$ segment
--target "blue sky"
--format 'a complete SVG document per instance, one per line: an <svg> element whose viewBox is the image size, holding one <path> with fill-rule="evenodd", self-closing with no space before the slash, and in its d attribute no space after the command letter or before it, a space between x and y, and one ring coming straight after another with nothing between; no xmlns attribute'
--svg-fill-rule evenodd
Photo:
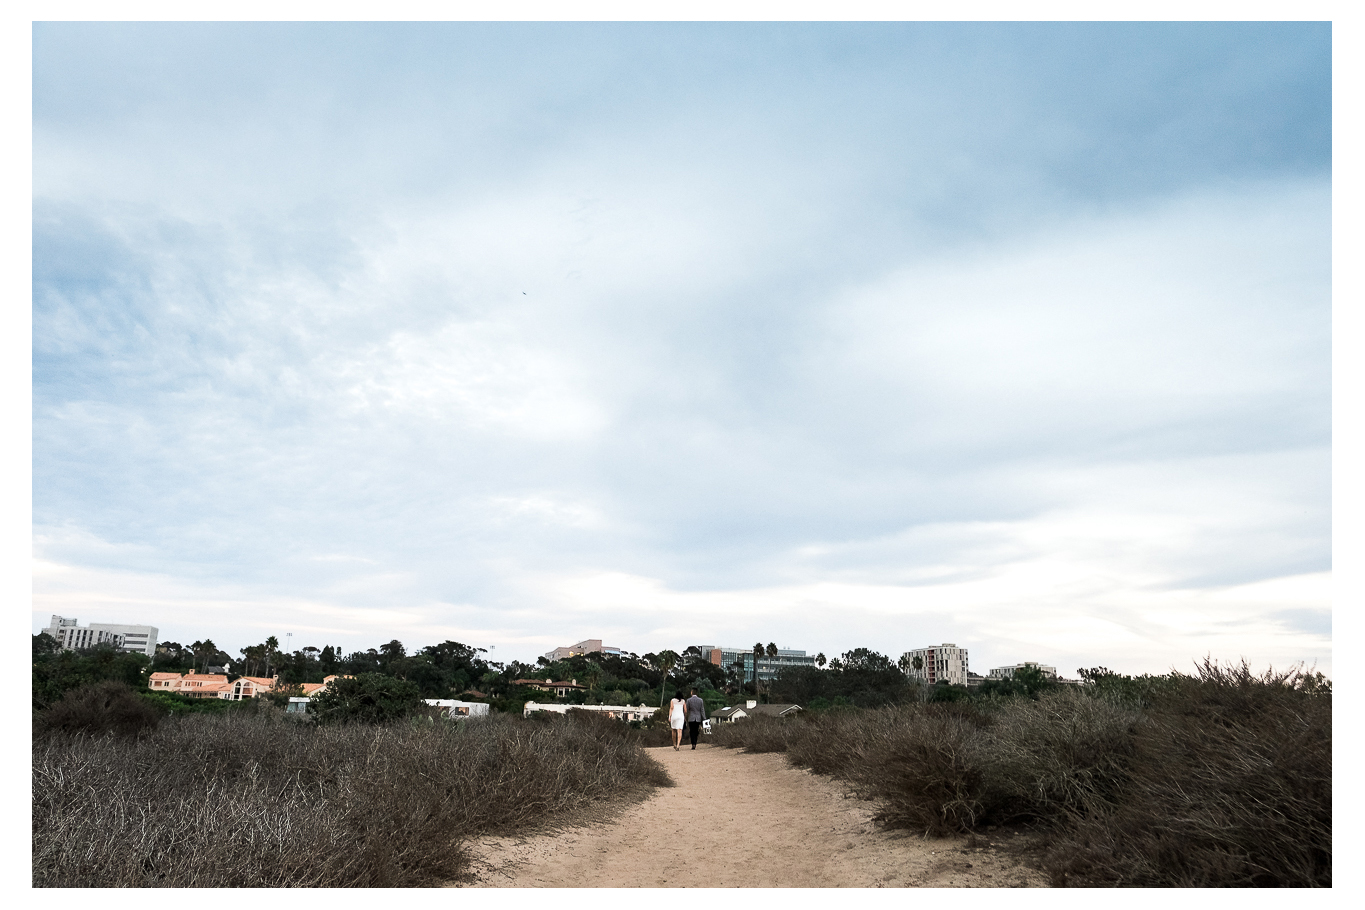
<svg viewBox="0 0 1365 910"><path fill-rule="evenodd" d="M1200 657L1331 668L1331 30L1322 24L536 24L240 25L40 24L34 27L34 630L54 611L89 621L152 623L175 641L209 636L229 650L292 631L293 643L363 648L396 637L413 647L453 638L522 659L589 636L636 651L761 641L833 654L862 645L890 654L947 640L970 648L975 670L1026 660L1157 673Z"/></svg>

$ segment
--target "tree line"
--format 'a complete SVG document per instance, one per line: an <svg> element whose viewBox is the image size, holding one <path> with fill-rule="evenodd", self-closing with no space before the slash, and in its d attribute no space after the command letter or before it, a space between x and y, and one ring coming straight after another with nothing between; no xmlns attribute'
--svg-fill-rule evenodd
<svg viewBox="0 0 1365 910"><path fill-rule="evenodd" d="M909 676L912 665L866 648L856 648L828 660L820 653L812 665L786 666L769 679L758 678L758 659L777 657L777 645L756 643L748 669L741 660L727 667L714 664L696 647L639 654L584 654L553 661L541 656L535 663L491 661L487 649L450 640L411 651L396 639L376 647L344 653L339 646L307 646L288 653L274 636L240 649L237 658L228 655L207 638L184 645L171 641L159 644L155 657L119 652L105 644L81 651L62 651L46 632L34 636L33 698L35 709L49 705L69 689L111 678L145 691L152 672L202 672L220 668L231 680L241 676L278 676L281 697L303 683L319 683L329 676L381 677L403 683L402 690L417 698L484 700L497 710L520 712L526 700L547 701L554 697L525 683L529 680L576 681L580 686L558 700L578 704L666 704L674 691L698 688L710 711L749 698L818 710L843 706L874 707L918 701L940 702L1020 696L1033 697L1059 684L1034 667L1020 668L1010 679L985 681L974 689L943 683L928 687ZM1099 667L1078 671L1089 684L1119 686L1125 678Z"/></svg>

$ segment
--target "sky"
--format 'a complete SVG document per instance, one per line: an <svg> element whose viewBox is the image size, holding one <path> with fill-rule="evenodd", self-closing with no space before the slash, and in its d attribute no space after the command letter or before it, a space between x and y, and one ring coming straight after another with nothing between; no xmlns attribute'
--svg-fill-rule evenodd
<svg viewBox="0 0 1365 910"><path fill-rule="evenodd" d="M766 642L833 655L860 646L891 654L948 641L968 648L974 672L1023 661L1160 674L1204 658L1331 671L1331 28L1326 24L675 24L37 24L33 28L33 632L56 615L158 626L163 640L211 639L230 653L265 639L360 650L397 638L413 649L452 638L519 661L589 637L635 652Z"/></svg>

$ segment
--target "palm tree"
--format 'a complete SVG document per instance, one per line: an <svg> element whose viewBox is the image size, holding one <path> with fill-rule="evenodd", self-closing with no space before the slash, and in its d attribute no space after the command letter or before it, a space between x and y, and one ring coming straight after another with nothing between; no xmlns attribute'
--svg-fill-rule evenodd
<svg viewBox="0 0 1365 910"><path fill-rule="evenodd" d="M278 641L276 637L272 635L265 640L265 659L266 665L265 676L270 677L271 660L272 656L278 649Z"/></svg>
<svg viewBox="0 0 1365 910"><path fill-rule="evenodd" d="M823 669L827 662L826 657L822 651L815 656L814 661L817 666Z"/></svg>
<svg viewBox="0 0 1365 910"><path fill-rule="evenodd" d="M661 690L660 699L660 707L664 706L664 692L667 682L669 673L678 661L678 654L670 650L665 650L659 653L658 658L659 666L662 672Z"/></svg>
<svg viewBox="0 0 1365 910"><path fill-rule="evenodd" d="M206 639L198 643L204 655L203 672L207 672L208 663L217 653L218 649L211 639Z"/></svg>
<svg viewBox="0 0 1365 910"><path fill-rule="evenodd" d="M766 653L762 643L755 643L753 650L754 657L753 676L755 695L758 695L758 689L759 659L763 657Z"/></svg>

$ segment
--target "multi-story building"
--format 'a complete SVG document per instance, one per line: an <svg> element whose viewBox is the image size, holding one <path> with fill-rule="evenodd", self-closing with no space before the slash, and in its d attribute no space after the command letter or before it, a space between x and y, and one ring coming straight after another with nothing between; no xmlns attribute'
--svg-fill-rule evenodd
<svg viewBox="0 0 1365 910"><path fill-rule="evenodd" d="M1035 662L1025 661L1021 663L1004 667L994 668L989 671L989 678L1000 680L1012 678L1015 672L1026 667L1030 667L1039 670L1046 676L1055 679L1057 675L1056 667L1044 665Z"/></svg>
<svg viewBox="0 0 1365 910"><path fill-rule="evenodd" d="M941 681L956 685L966 686L968 682L968 650L951 643L944 644L906 651L903 657L906 675L930 685L934 685Z"/></svg>
<svg viewBox="0 0 1365 910"><path fill-rule="evenodd" d="M699 646L700 653L711 663L729 670L738 662L742 663L744 680L753 680L755 655L752 648L706 646ZM815 666L815 657L807 655L804 650L779 648L776 657L764 655L758 658L758 677L761 682L773 679L783 668L797 666Z"/></svg>
<svg viewBox="0 0 1365 910"><path fill-rule="evenodd" d="M53 615L49 626L45 631L57 641L60 647L67 650L78 650L106 643L124 652L144 654L149 657L155 656L158 631L155 627L140 625L91 623L86 627L79 626L77 619Z"/></svg>
<svg viewBox="0 0 1365 910"><path fill-rule="evenodd" d="M545 654L545 658L552 662L591 653L600 653L611 656L621 656L625 653L619 648L604 645L602 640L596 639L582 641L573 645L565 647L559 647Z"/></svg>

